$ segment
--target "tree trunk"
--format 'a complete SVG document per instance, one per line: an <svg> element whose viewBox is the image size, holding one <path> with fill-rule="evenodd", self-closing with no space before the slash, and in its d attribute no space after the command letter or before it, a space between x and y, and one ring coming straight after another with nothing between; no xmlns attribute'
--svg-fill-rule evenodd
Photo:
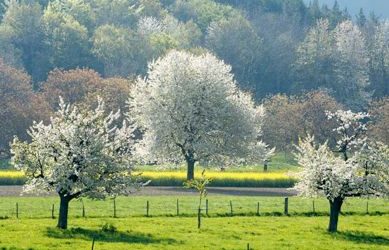
<svg viewBox="0 0 389 250"><path fill-rule="evenodd" d="M335 201L330 201L330 218L328 230L330 232L337 232L338 221L340 210L341 212L341 207L343 202L343 198L339 197L338 197L333 200Z"/></svg>
<svg viewBox="0 0 389 250"><path fill-rule="evenodd" d="M195 161L193 160L187 160L187 180L193 180L194 178L194 171Z"/></svg>
<svg viewBox="0 0 389 250"><path fill-rule="evenodd" d="M60 195L60 206L58 222L57 227L61 229L67 229L68 211L68 207L70 200L68 197Z"/></svg>

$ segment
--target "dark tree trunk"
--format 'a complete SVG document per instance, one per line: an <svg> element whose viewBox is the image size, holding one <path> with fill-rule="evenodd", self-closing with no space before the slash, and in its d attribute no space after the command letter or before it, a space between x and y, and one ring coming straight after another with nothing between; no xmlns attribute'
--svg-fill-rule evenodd
<svg viewBox="0 0 389 250"><path fill-rule="evenodd" d="M338 221L340 210L341 212L341 207L343 202L343 198L339 197L338 197L333 200L335 201L330 201L330 218L328 230L330 232L337 232Z"/></svg>
<svg viewBox="0 0 389 250"><path fill-rule="evenodd" d="M187 160L187 180L193 180L194 178L194 171L195 161L193 160Z"/></svg>
<svg viewBox="0 0 389 250"><path fill-rule="evenodd" d="M68 208L70 200L69 197L60 195L60 206L58 222L57 227L61 229L67 229L68 212Z"/></svg>

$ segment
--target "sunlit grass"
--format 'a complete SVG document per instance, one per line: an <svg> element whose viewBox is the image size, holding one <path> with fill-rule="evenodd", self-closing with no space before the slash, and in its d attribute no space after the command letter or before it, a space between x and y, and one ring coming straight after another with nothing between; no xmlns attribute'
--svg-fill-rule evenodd
<svg viewBox="0 0 389 250"><path fill-rule="evenodd" d="M197 195L182 195L162 196L158 195L148 196L140 196L117 197L115 203L116 213L117 217L134 217L145 216L147 212L147 203L149 203L149 215L156 217L168 217L177 215L177 201L179 205L179 216L196 216L198 204L198 199ZM227 195L209 194L208 198L208 214L210 217L231 216L231 203L234 215L254 216L258 211L261 216L273 216L271 215L283 216L284 210L284 197L244 196L235 196ZM52 215L52 209L54 204L54 214L57 218L59 201L58 196L50 196L48 197L0 197L0 218L16 218L16 208L18 208L18 218L50 218ZM112 217L114 213L114 203L112 199L98 200L83 199L83 200L72 200L69 205L69 214L70 218L74 218L82 216L84 207L85 214L87 218L96 217L101 218L108 217ZM288 197L288 211L291 216L302 216L323 215L328 216L329 208L329 202L324 198L310 199L306 199L298 197ZM342 208L342 214L354 214L363 215L368 214L389 214L389 201L384 199L369 199L351 198L346 200ZM207 206L204 201L202 209L205 214Z"/></svg>
<svg viewBox="0 0 389 250"><path fill-rule="evenodd" d="M371 249L378 250L389 249L389 216L385 216L348 216L340 218L339 233L331 234L326 232L328 217L242 217L220 218L204 218L202 229L197 231L195 218L164 217L136 218L86 218L71 219L68 230L60 230L55 228L56 221L51 219L18 219L0 220L1 235L0 242L0 248L9 249L62 249L66 250L83 249L91 249L93 239L95 239L94 249L156 249L160 250L185 249L247 249L247 243L251 249L322 249ZM106 222L117 228L116 232L109 233L101 230Z"/></svg>

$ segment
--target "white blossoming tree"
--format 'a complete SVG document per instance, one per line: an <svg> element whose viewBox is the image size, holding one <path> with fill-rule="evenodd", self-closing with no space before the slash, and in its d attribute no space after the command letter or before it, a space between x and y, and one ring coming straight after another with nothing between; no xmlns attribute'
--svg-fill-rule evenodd
<svg viewBox="0 0 389 250"><path fill-rule="evenodd" d="M144 130L144 137L137 150L144 160L147 156L158 162L172 162L179 163L185 161L187 165L187 180L194 179L194 169L196 161L202 164L221 164L242 161L259 161L268 156L269 151L264 143L257 139L261 134L261 127L264 110L262 106L255 106L250 95L239 90L233 78L230 67L209 53L197 56L186 52L172 51L164 57L150 64L147 78L138 80L130 99L130 109L135 116L137 125Z"/></svg>
<svg viewBox="0 0 389 250"><path fill-rule="evenodd" d="M364 121L369 115L365 113L354 113L350 111L338 111L333 113L327 113L329 119L333 119L340 125L335 131L339 137L336 150L330 149L327 143L320 145L315 143L314 137L310 136L300 142L297 148L298 149L297 156L298 162L302 169L297 175L299 180L294 188L303 196L312 197L319 195L323 195L329 200L330 206L330 220L328 230L331 232L337 232L338 219L341 207L346 197L377 196L387 196L389 193L389 180L388 176L389 151L388 146L383 144L369 141L365 135L366 127Z"/></svg>
<svg viewBox="0 0 389 250"><path fill-rule="evenodd" d="M28 132L31 137L30 142L23 142L16 137L11 146L12 161L16 168L24 171L27 178L27 182L24 187L24 192L57 192L60 198L60 206L58 223L57 227L67 229L68 206L70 201L77 198L86 197L97 199L102 199L108 196L114 196L120 194L127 194L139 185L136 177L132 175L131 152L133 145L133 129L124 122L122 128L118 128L113 124L120 116L119 112L106 115L103 102L99 99L97 108L92 111L83 110L65 103L61 99L59 109L51 120L50 124L46 125L41 122L33 124Z"/></svg>

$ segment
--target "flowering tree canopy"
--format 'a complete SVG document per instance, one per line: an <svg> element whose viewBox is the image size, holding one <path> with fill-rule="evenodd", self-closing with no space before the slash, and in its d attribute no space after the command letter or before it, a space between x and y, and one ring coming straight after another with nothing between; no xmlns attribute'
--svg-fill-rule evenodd
<svg viewBox="0 0 389 250"><path fill-rule="evenodd" d="M261 127L264 110L262 106L256 106L249 94L243 92L238 89L231 73L231 68L209 53L197 56L184 52L173 51L164 57L150 64L147 79L139 79L131 95L130 102L130 108L133 112L137 125L144 130L144 136L138 152L144 157L149 156L153 160L160 162L178 162L186 161L188 168L188 179L194 179L194 166L195 162L218 164L224 164L244 160L254 160L263 159L269 153L265 144L258 140L261 133Z"/></svg>
<svg viewBox="0 0 389 250"><path fill-rule="evenodd" d="M87 112L65 103L61 100L59 109L51 120L50 124L46 125L42 122L33 124L29 131L31 142L22 142L16 137L11 145L12 161L15 167L23 171L27 178L27 182L23 189L27 192L56 191L60 197L61 203L58 227L67 228L67 220L68 204L73 198L86 197L101 199L109 195L128 194L137 182L132 175L132 167L130 153L133 147L133 129L124 122L122 127L118 128L113 124L120 116L120 112L105 115L104 104L100 99L96 110Z"/></svg>
<svg viewBox="0 0 389 250"><path fill-rule="evenodd" d="M326 143L319 145L314 142L314 137L309 136L299 142L297 155L298 162L302 169L297 175L299 180L294 188L302 195L310 197L319 195L323 195L329 200L331 208L331 216L330 220L329 231L336 231L339 212L343 202L346 197L375 196L385 196L389 194L389 180L388 176L389 168L389 148L385 144L369 141L365 135L366 127L364 119L368 118L368 114L364 113L354 113L350 111L338 111L333 113L329 112L327 114L329 119L334 119L340 126L334 130L338 135L337 149L332 151Z"/></svg>

